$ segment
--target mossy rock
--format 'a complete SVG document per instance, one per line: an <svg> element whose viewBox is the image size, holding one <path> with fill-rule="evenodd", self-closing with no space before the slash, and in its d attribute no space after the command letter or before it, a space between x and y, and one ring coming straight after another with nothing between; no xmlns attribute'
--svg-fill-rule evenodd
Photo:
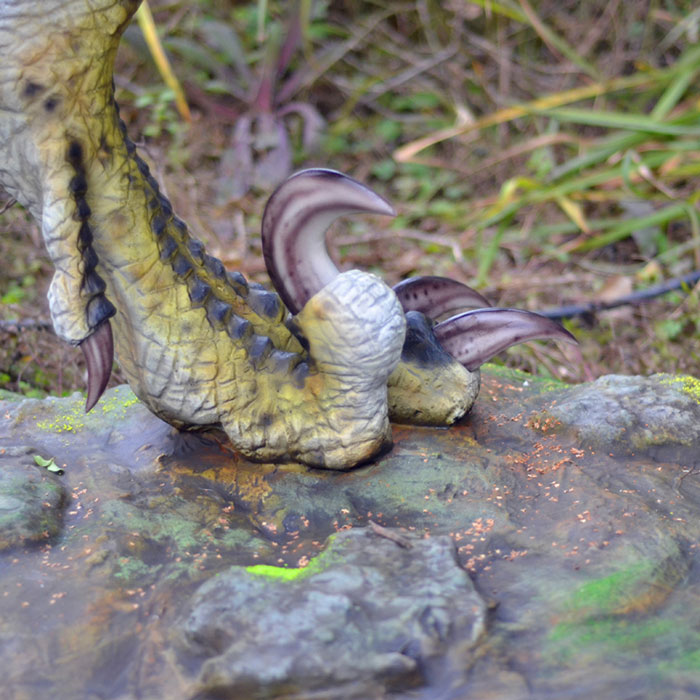
<svg viewBox="0 0 700 700"><path fill-rule="evenodd" d="M66 498L65 490L56 476L37 466L28 463L31 459L31 449L22 449L23 455L11 454L6 447L4 455L0 449L0 552L27 545L47 543L54 539L61 530L63 517L63 508Z"/></svg>
<svg viewBox="0 0 700 700"><path fill-rule="evenodd" d="M109 391L91 414L84 415L83 397L0 402L0 488L7 516L32 503L37 509L22 522L36 525L33 536L23 529L0 555L0 652L5 660L4 686L17 696L39 697L48 689L61 696L206 698L238 692L241 697L385 697L426 699L441 696L492 698L565 697L574 690L589 697L680 697L700 679L697 605L700 528L700 416L694 380L684 377L608 377L572 388L533 380L522 373L485 369L481 394L470 414L451 429L393 426L394 448L371 463L344 473L314 470L298 465L253 464L235 453L220 434L179 434L150 414L125 386ZM393 632L362 658L362 669L376 669L351 682L340 657L356 658L354 642L337 643L346 628L356 627L363 640L382 626L364 607L381 576L397 600L419 582L435 583L436 614L416 613L437 634L424 648L401 611L424 609L407 599L400 609L382 604ZM276 645L274 619L294 633L283 613L323 600L323 581L330 594L355 580L359 598L348 592L334 616L309 628L300 649L276 647L275 658L238 674L246 658L255 666L257 648L251 639L265 632ZM410 573L426 556L422 543L449 545L453 562L443 566L461 579L467 602L453 602L439 572ZM362 546L354 564L335 547L350 532L361 542L381 542L388 559L382 575L362 566ZM467 635L451 634L449 607L483 614L483 625L464 625ZM262 621L261 605L268 621L239 649L241 609ZM32 463L35 453L65 466L64 476L52 475ZM48 529L41 519L50 511L57 519ZM412 543L406 550L390 538Z"/></svg>

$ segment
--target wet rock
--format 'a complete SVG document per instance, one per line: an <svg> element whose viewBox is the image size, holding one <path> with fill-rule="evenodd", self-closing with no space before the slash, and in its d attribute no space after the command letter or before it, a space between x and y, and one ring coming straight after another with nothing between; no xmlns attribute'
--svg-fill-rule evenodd
<svg viewBox="0 0 700 700"><path fill-rule="evenodd" d="M470 650L484 630L486 607L465 571L457 564L452 540L446 536L430 539L402 538L401 545L364 528L341 532L330 539L325 550L307 568L295 569L261 566L231 568L203 584L194 595L183 621L178 624L181 646L188 656L204 659L197 673L198 690L203 696L246 697L258 688L269 694L308 691L331 687L336 698L365 698L379 687L394 689L424 683L426 670L433 660L459 645L466 663Z"/></svg>
<svg viewBox="0 0 700 700"><path fill-rule="evenodd" d="M0 640L4 697L198 699L210 697L435 700L585 697L671 699L700 696L700 517L699 381L688 377L608 377L574 388L491 367L482 373L482 392L471 414L450 430L393 426L394 448L373 463L345 473L311 470L299 465L251 464L232 451L220 434L177 434L150 414L125 386L111 390L86 417L83 398L0 401L0 495L32 503L45 484L60 485L66 495L62 526L52 538L31 544L24 535L0 555ZM64 476L50 475L33 464L34 453L66 465ZM373 522L413 544L407 550L375 532ZM38 490L10 492L7 479L14 474ZM5 500L5 511L16 513L16 501Z"/></svg>
<svg viewBox="0 0 700 700"><path fill-rule="evenodd" d="M32 464L33 449L29 447L8 446L0 450L0 552L24 545L48 542L60 532L62 521L62 507L65 501L65 491L55 476Z"/></svg>
<svg viewBox="0 0 700 700"><path fill-rule="evenodd" d="M700 441L700 381L691 377L660 374L646 378L610 375L568 391L562 401L551 408L551 414L564 425L572 428L583 445L620 451L629 454L647 455L652 458L673 461L700 459L698 448Z"/></svg>

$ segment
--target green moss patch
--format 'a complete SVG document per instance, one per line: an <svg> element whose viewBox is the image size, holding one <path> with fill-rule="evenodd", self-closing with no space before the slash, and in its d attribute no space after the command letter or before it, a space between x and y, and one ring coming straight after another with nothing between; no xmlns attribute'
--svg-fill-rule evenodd
<svg viewBox="0 0 700 700"><path fill-rule="evenodd" d="M653 575L654 563L647 560L632 565L603 578L591 581L582 586L573 594L566 607L573 611L586 610L591 610L599 614L614 614L629 604L631 599L647 584Z"/></svg>
<svg viewBox="0 0 700 700"><path fill-rule="evenodd" d="M680 390L683 393L689 396L700 405L700 379L697 378L690 375L662 375L661 384L668 386L673 386Z"/></svg>
<svg viewBox="0 0 700 700"><path fill-rule="evenodd" d="M333 562L334 556L329 553L329 547L336 535L331 535L326 542L325 549L315 557L310 560L309 564L303 567L280 567L272 565L252 565L244 568L248 573L257 576L263 576L269 578L286 582L290 582L303 579L320 572L327 568Z"/></svg>
<svg viewBox="0 0 700 700"><path fill-rule="evenodd" d="M602 663L613 659L628 660L647 654L663 658L665 649L671 655L688 652L699 636L691 629L693 624L677 619L677 615L663 616L658 615L670 591L674 590L686 571L681 562L671 555L659 563L649 559L640 560L609 575L583 584L564 601L558 623L550 631L548 639L553 655L560 662L577 662Z"/></svg>
<svg viewBox="0 0 700 700"><path fill-rule="evenodd" d="M54 433L75 432L80 432L85 426L85 413L82 399L65 400L69 410L64 409L61 413L54 415L47 419L38 421L36 425L40 430ZM61 401L62 408L65 401Z"/></svg>
<svg viewBox="0 0 700 700"><path fill-rule="evenodd" d="M487 363L482 366L481 370L483 374L494 376L514 384L521 384L525 382L530 386L541 392L560 390L568 388L570 385L566 383L550 377L544 377L531 374L520 370L491 363Z"/></svg>

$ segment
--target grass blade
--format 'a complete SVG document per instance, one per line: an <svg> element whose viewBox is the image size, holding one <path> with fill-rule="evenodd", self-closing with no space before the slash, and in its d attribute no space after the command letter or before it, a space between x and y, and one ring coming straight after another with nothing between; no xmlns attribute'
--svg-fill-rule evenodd
<svg viewBox="0 0 700 700"><path fill-rule="evenodd" d="M170 65L169 61L158 36L154 20L147 0L143 1L136 13L138 23L156 65L165 83L174 93L176 107L182 118L187 122L191 122L191 114L182 88Z"/></svg>
<svg viewBox="0 0 700 700"><path fill-rule="evenodd" d="M443 129L404 145L394 152L393 157L399 162L413 162L417 154L429 147L458 136L514 120L541 110L553 109L562 105L593 98L615 91L645 87L656 85L661 79L669 79L674 74L670 68L667 73L663 72L644 74L640 73L552 94L524 103L503 109L469 123Z"/></svg>
<svg viewBox="0 0 700 700"><path fill-rule="evenodd" d="M683 202L667 206L646 217L636 217L625 220L605 233L588 239L567 250L571 252L588 252L619 241L627 237L636 230L665 224L688 216L687 204Z"/></svg>
<svg viewBox="0 0 700 700"><path fill-rule="evenodd" d="M518 0L527 19L527 21L547 45L554 48L576 65L592 78L596 80L601 80L601 75L597 68L578 54L571 46L542 22L532 8L527 0Z"/></svg>
<svg viewBox="0 0 700 700"><path fill-rule="evenodd" d="M544 109L533 110L533 112L554 118L560 121L576 123L591 126L596 126L633 131L640 131L652 134L678 136L700 136L700 126L687 126L668 123L659 121L649 116L637 114L623 114L615 112L570 108L558 108L556 109Z"/></svg>

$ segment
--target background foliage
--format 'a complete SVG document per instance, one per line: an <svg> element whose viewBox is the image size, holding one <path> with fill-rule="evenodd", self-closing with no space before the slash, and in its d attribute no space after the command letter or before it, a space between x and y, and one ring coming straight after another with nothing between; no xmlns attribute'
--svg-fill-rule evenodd
<svg viewBox="0 0 700 700"><path fill-rule="evenodd" d="M340 169L368 183L395 203L399 214L394 221L358 219L340 224L331 233L331 248L341 266L374 269L390 283L414 274L445 274L478 287L496 305L540 310L574 303L611 300L700 269L700 89L700 9L685 1L507 0L378 2L321 1L231 3L201 0L151 3L156 30L185 98L176 104L178 84L163 78L136 22L129 27L117 61L117 97L130 130L180 214L223 262L260 281L267 281L259 250L259 222L265 200L283 172L312 164ZM508 364L575 382L605 373L700 372L700 290L692 284L656 300L566 321L581 341L584 363L564 349L538 343L513 348L501 359ZM40 329L48 318L45 294L51 272L35 225L17 205L1 214L0 256L7 262L0 270L0 319L29 319L28 328L1 328L0 386L33 394L70 391L83 386L79 353Z"/></svg>

